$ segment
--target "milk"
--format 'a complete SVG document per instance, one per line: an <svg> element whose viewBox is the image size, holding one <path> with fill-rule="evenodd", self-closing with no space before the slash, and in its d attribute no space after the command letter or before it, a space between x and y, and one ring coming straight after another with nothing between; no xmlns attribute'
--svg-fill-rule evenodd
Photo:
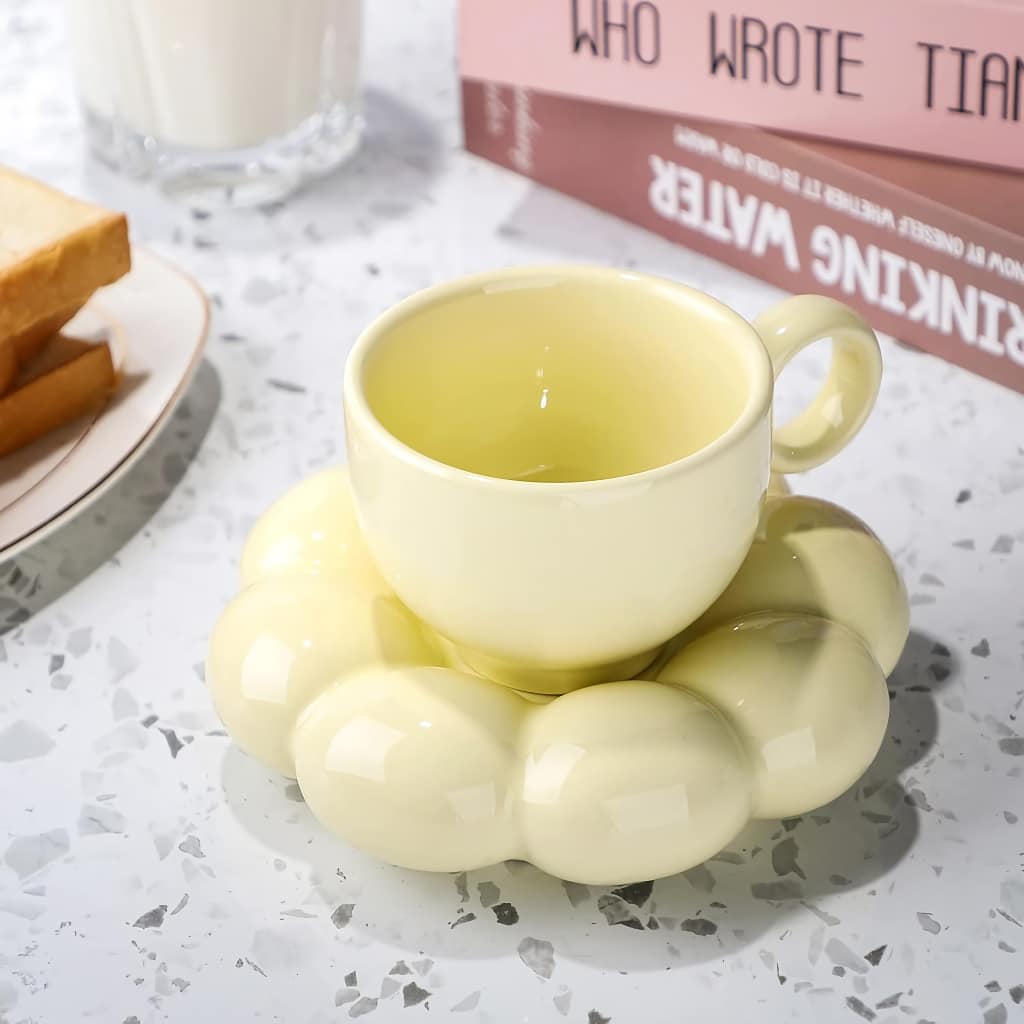
<svg viewBox="0 0 1024 1024"><path fill-rule="evenodd" d="M361 25L361 0L68 0L72 53L81 100L89 113L160 143L209 150L224 150L253 147L288 134L316 115L352 105L357 89Z"/></svg>

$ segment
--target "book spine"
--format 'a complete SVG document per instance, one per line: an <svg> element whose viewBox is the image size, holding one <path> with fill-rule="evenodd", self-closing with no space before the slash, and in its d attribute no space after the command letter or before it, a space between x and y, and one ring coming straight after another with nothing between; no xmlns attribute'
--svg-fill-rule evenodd
<svg viewBox="0 0 1024 1024"><path fill-rule="evenodd" d="M791 292L828 294L856 308L879 330L997 382L1024 392L1024 240L817 153L793 140L749 128L726 126L587 102L488 83L463 80L465 148L496 163Z"/></svg>
<svg viewBox="0 0 1024 1024"><path fill-rule="evenodd" d="M760 0L755 11L712 0L460 0L460 62L463 76L707 120L738 123L1018 170L1024 169L1024 4L982 0L860 0L855 4L824 4L819 0Z"/></svg>

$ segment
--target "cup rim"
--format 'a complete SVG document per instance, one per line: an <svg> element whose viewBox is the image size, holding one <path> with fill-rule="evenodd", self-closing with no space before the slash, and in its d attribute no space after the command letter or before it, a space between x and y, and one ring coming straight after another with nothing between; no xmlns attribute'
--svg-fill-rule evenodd
<svg viewBox="0 0 1024 1024"><path fill-rule="evenodd" d="M769 411L773 400L774 376L768 351L753 326L730 307L702 291L668 278L630 269L569 263L511 266L466 275L419 290L380 314L359 334L346 361L343 380L343 397L346 419L356 418L384 450L407 465L435 476L471 481L476 485L509 491L560 495L654 482L661 478L696 469L740 443ZM362 386L366 360L375 343L398 324L430 307L491 286L519 282L518 288L546 278L632 283L647 291L658 290L675 300L692 315L695 305L735 327L730 333L749 367L752 385L744 407L728 428L706 445L678 459L636 473L579 481L551 481L517 480L478 473L434 459L399 439L385 427L371 408Z"/></svg>

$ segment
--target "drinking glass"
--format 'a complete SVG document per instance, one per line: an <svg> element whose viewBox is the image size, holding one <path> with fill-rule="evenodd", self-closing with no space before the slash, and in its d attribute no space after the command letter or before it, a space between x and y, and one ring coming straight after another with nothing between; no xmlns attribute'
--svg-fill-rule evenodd
<svg viewBox="0 0 1024 1024"><path fill-rule="evenodd" d="M282 198L310 179L338 167L357 147L362 125L357 102L362 17L361 0L67 0L73 65L90 147L104 162L129 175L156 179L165 189L194 201L249 206Z"/></svg>

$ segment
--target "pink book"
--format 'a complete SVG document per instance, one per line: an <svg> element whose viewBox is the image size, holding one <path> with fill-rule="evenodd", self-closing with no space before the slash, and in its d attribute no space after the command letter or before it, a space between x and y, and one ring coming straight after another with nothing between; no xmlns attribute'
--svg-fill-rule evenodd
<svg viewBox="0 0 1024 1024"><path fill-rule="evenodd" d="M982 167L948 165L894 153L793 138L742 125L728 125L608 105L483 82L463 80L465 143L468 150L787 290L828 294L857 308L873 326L944 359L1024 393L1024 175Z"/></svg>
<svg viewBox="0 0 1024 1024"><path fill-rule="evenodd" d="M744 123L784 131L1024 171L1024 0L859 0L851 4L818 0L762 0L753 7L694 0L460 0L461 70L464 77L714 121Z"/></svg>

